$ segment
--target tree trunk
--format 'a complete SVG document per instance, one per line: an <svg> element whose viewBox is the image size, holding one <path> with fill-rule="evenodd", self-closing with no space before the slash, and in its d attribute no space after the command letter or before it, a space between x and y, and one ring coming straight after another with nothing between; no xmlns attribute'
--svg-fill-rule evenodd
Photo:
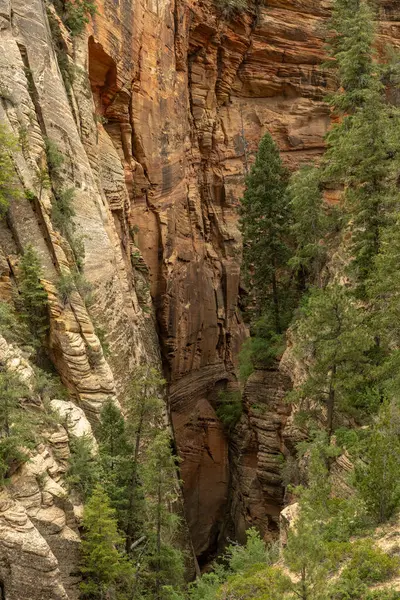
<svg viewBox="0 0 400 600"><path fill-rule="evenodd" d="M143 424L144 410L142 409L137 429L134 454L133 458L131 482L130 483L130 488L128 512L128 518L126 534L126 551L129 555L131 546L134 540L135 528L132 519L133 510L134 510L136 486L137 470L140 446Z"/></svg>
<svg viewBox="0 0 400 600"><path fill-rule="evenodd" d="M327 426L328 442L330 443L333 431L333 424L335 401L335 389L334 387L336 375L336 364L332 367L332 371L327 404Z"/></svg>
<svg viewBox="0 0 400 600"><path fill-rule="evenodd" d="M274 313L276 332L280 335L282 332L280 318L279 298L278 295L277 283L275 271L275 267L273 265L272 282L273 301L274 307Z"/></svg>
<svg viewBox="0 0 400 600"><path fill-rule="evenodd" d="M157 494L157 564L156 587L156 596L157 600L160 600L160 590L161 584L160 580L161 562L161 504L162 500L161 487L161 476L162 478L161 469L161 464L159 467L158 487Z"/></svg>

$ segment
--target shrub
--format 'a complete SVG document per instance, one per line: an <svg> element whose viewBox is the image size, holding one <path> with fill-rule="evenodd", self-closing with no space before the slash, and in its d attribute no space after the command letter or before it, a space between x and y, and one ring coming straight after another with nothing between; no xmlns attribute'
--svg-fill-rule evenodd
<svg viewBox="0 0 400 600"><path fill-rule="evenodd" d="M97 11L96 5L93 0L66 0L65 9L64 21L66 25L70 30L72 35L76 36L82 33L88 23L90 17L95 15Z"/></svg>
<svg viewBox="0 0 400 600"><path fill-rule="evenodd" d="M29 395L29 391L25 385L15 373L8 371L0 371L0 378L0 486L4 484L11 465L27 461L29 457L28 453L24 451L24 448L28 448L33 446L35 442L35 428L32 419L28 419L28 416L21 403L21 400Z"/></svg>
<svg viewBox="0 0 400 600"><path fill-rule="evenodd" d="M30 334L28 326L26 322L21 320L19 316L16 312L13 306L12 306L6 302L0 301L0 328L1 336L2 334L8 343L28 344L30 339Z"/></svg>
<svg viewBox="0 0 400 600"><path fill-rule="evenodd" d="M57 290L64 304L70 299L73 292L78 291L85 303L90 304L92 300L91 294L92 290L92 286L81 273L76 271L61 274L57 282Z"/></svg>
<svg viewBox="0 0 400 600"><path fill-rule="evenodd" d="M219 419L227 430L229 432L232 430L241 417L243 409L241 395L239 391L235 392L224 392L220 391L218 398L218 403L216 413Z"/></svg>
<svg viewBox="0 0 400 600"><path fill-rule="evenodd" d="M33 345L38 347L42 345L46 337L49 327L48 298L47 294L40 280L42 276L42 271L38 256L33 247L30 245L25 248L24 253L20 261L20 295L22 302L23 308L21 316L25 322L31 333Z"/></svg>
<svg viewBox="0 0 400 600"><path fill-rule="evenodd" d="M7 129L3 124L0 124L0 217L6 215L11 199L18 197L15 184L15 170L11 156L13 151L17 150L18 145L16 139Z"/></svg>
<svg viewBox="0 0 400 600"><path fill-rule="evenodd" d="M333 597L338 600L357 600L364 598L368 591L367 587L387 580L399 571L399 558L389 556L379 549L374 547L370 541L365 541L353 545L351 558L344 568L338 581L333 587Z"/></svg>
<svg viewBox="0 0 400 600"><path fill-rule="evenodd" d="M253 527L246 531L247 539L245 546L237 545L233 545L229 546L224 558L228 561L229 570L236 573L245 571L257 565L270 565L278 559L279 553L279 547L276 545L267 546L260 536L259 532Z"/></svg>
<svg viewBox="0 0 400 600"><path fill-rule="evenodd" d="M72 438L70 444L71 455L70 456L68 469L66 473L66 480L70 489L78 493L80 497L84 502L91 494L98 480L98 467L97 462L93 455L93 448L92 439L85 435L78 438Z"/></svg>
<svg viewBox="0 0 400 600"><path fill-rule="evenodd" d="M66 304L70 298L72 293L74 292L76 288L73 274L70 272L66 273L62 273L58 279L56 284L57 290L60 296L63 303Z"/></svg>
<svg viewBox="0 0 400 600"><path fill-rule="evenodd" d="M60 151L57 145L54 141L49 138L45 138L45 149L47 161L49 169L52 174L57 174L60 170L60 169L64 162L64 157Z"/></svg>

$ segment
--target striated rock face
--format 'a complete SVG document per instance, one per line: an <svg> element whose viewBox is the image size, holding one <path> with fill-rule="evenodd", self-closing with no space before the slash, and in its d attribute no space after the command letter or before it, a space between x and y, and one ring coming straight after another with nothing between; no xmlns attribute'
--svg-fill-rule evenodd
<svg viewBox="0 0 400 600"><path fill-rule="evenodd" d="M291 448L286 447L289 440L284 438L286 424L291 411L290 407L284 400L285 395L291 388L291 379L276 368L265 370L256 370L250 377L246 384L243 397L245 414L235 432L233 443L233 451L235 455L232 472L232 492L231 515L235 528L236 537L245 540L245 531L250 525L255 526L264 533L266 539L276 535L279 528L279 517L283 504L283 488L281 474L284 457L288 455Z"/></svg>
<svg viewBox="0 0 400 600"><path fill-rule="evenodd" d="M205 554L217 542L229 504L240 529L257 519L262 528L275 527L280 492L273 458L281 449L280 432L286 414L276 391L287 387L278 374L265 374L263 382L250 383L246 397L250 421L242 426L242 459L230 469L228 442L214 410L217 391L234 384L238 350L246 332L237 307L241 245L236 212L245 176L261 136L268 130L275 136L289 166L314 159L321 153L330 118L322 99L335 83L318 68L323 56L323 24L329 13L329 0L269 0L266 6L255 5L229 22L220 19L211 0L97 0L98 12L84 34L72 40L49 1L0 0L0 118L21 142L14 156L21 199L13 204L7 221L0 221L0 298L10 299L18 277L18 257L26 244L33 244L42 262L51 311L50 354L74 401L93 422L108 396L122 401L133 365L142 361L163 365L170 385L170 408L181 464L188 521L197 555ZM94 290L90 307L81 285L73 286L66 300L56 290L61 274L68 277L76 262L70 241L55 228L50 215L56 189L40 189L38 173L46 162L46 138L53 140L65 158L58 177L63 190L74 187L75 224L85 249L82 271ZM399 9L396 0L382 0L382 39L400 39ZM100 340L100 328L104 329L111 354L106 358ZM257 415L251 407L258 402L267 409L266 415Z"/></svg>

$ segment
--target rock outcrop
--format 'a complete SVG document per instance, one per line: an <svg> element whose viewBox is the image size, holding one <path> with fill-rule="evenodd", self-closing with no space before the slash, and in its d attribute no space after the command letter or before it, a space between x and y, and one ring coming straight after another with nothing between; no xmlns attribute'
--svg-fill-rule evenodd
<svg viewBox="0 0 400 600"><path fill-rule="evenodd" d="M188 521L197 554L202 556L218 539L229 504L240 521L239 530L256 518L263 528L275 527L280 492L273 459L281 442L275 439L287 414L276 399L250 387L247 404L254 404L253 392L268 409L267 417L258 417L250 407L243 456L232 472L229 463L229 443L215 412L215 395L234 382L238 351L246 332L237 306L240 283L241 240L237 226L237 207L245 177L261 136L269 129L277 141L289 166L316 159L323 149L323 138L329 126L329 113L322 98L336 83L319 68L324 52L324 23L329 13L329 0L269 0L266 6L250 2L247 10L228 21L221 18L211 0L119 0L97 0L97 13L83 35L72 38L49 0L1 0L0 5L0 119L20 142L14 155L20 199L12 204L7 221L0 221L0 296L9 300L18 277L18 257L25 246L32 243L40 256L51 307L51 357L71 395L90 421L95 421L106 397L123 399L133 366L140 361L163 365L170 385L169 405L182 469ZM59 294L60 276L69 278L77 260L70 239L56 228L51 217L56 190L40 185L40 170L46 167L46 143L49 138L65 156L58 177L62 190L74 188L75 227L85 251L82 270L94 293L90 307L81 282L75 280L66 298ZM400 15L397 1L382 0L382 42L400 38ZM100 339L100 329L105 331L110 352L106 358ZM275 388L274 373L265 390Z"/></svg>

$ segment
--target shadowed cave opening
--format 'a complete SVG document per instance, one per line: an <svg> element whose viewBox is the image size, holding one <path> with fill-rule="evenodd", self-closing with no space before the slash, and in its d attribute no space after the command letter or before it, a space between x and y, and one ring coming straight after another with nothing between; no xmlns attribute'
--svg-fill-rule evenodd
<svg viewBox="0 0 400 600"><path fill-rule="evenodd" d="M101 44L95 41L92 35L90 36L88 42L89 70L89 78L95 104L97 114L104 116L108 107L118 91L117 80L117 69L115 61L105 52Z"/></svg>

